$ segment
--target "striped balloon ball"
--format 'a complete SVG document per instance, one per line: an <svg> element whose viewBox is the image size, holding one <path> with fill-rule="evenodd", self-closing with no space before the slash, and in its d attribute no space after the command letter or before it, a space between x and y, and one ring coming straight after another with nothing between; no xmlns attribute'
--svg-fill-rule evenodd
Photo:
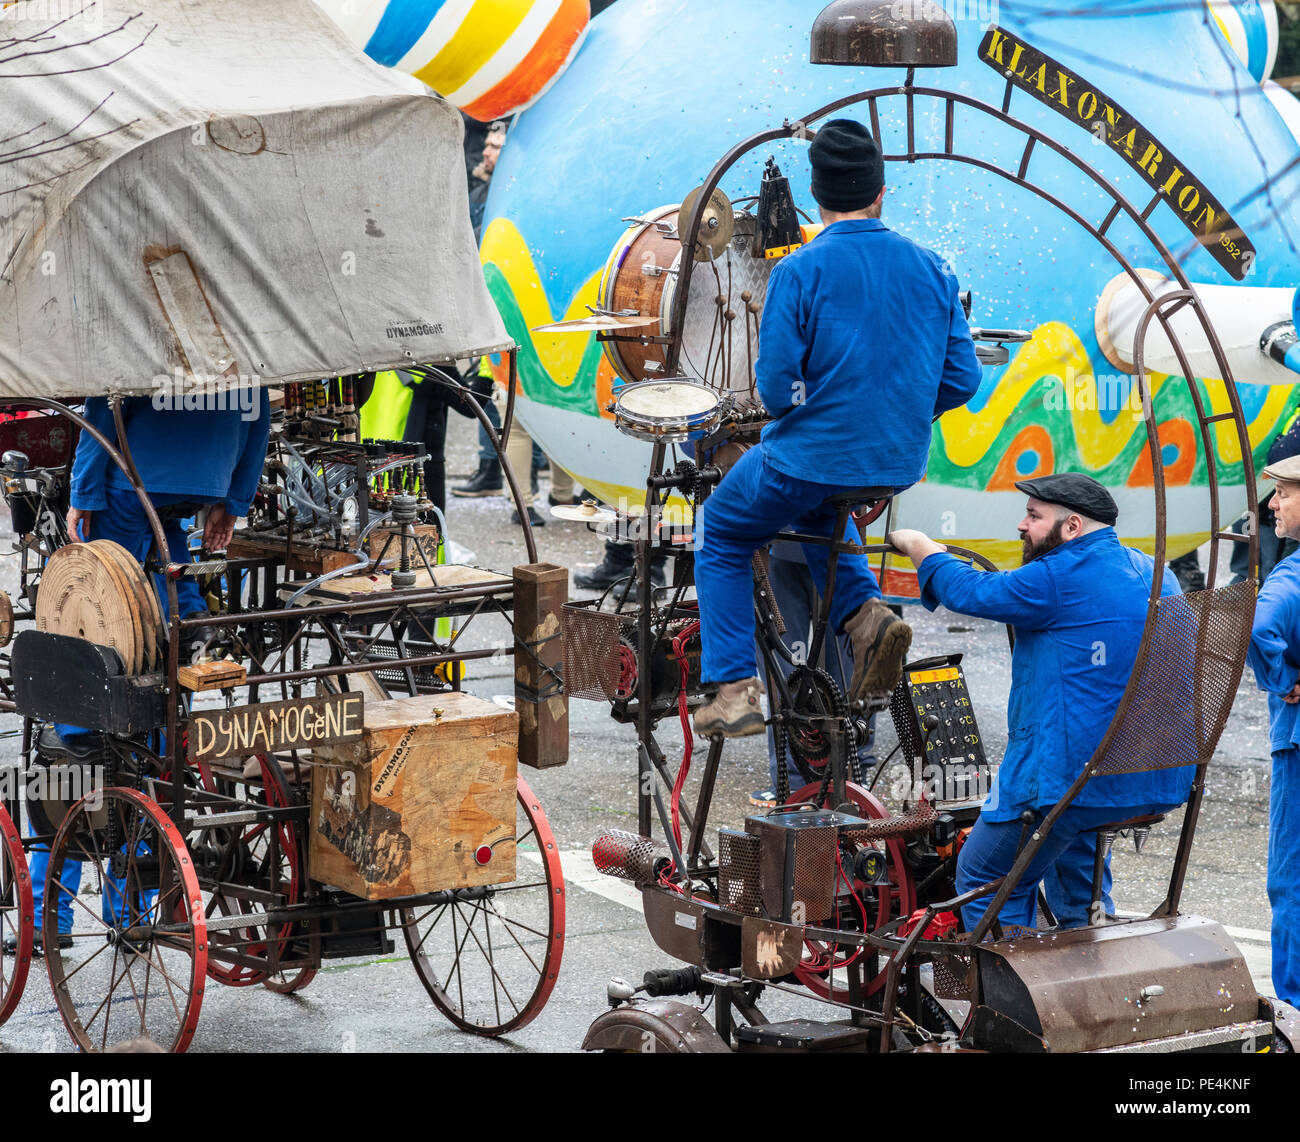
<svg viewBox="0 0 1300 1142"><path fill-rule="evenodd" d="M317 4L376 62L415 76L473 118L487 122L519 111L534 101L563 70L581 43L590 19L589 0L316 0Z"/></svg>

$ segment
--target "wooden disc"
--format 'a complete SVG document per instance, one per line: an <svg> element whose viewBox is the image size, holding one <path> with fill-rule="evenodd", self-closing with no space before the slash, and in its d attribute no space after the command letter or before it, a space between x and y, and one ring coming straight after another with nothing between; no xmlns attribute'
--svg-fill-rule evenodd
<svg viewBox="0 0 1300 1142"><path fill-rule="evenodd" d="M110 556L122 572L134 594L141 618L142 648L141 671L157 670L160 664L163 629L161 609L157 594L143 568L127 549L112 541L96 540L95 545Z"/></svg>
<svg viewBox="0 0 1300 1142"><path fill-rule="evenodd" d="M0 590L0 648L8 645L12 638L14 620L11 600L7 592Z"/></svg>
<svg viewBox="0 0 1300 1142"><path fill-rule="evenodd" d="M96 549L96 543L72 543L55 551L46 564L37 593L36 624L39 630L81 638L116 650L128 672L138 674L142 657L141 617L135 596L125 577L108 554Z"/></svg>

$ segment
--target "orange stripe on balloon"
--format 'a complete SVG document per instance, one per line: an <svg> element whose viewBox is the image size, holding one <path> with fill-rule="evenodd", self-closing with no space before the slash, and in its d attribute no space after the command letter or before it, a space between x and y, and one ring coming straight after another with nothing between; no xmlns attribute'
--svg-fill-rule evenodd
<svg viewBox="0 0 1300 1142"><path fill-rule="evenodd" d="M1170 444L1177 447L1178 455L1172 464L1164 464L1164 478L1167 486L1181 486L1189 484L1194 472L1197 453L1196 437L1190 422L1183 418L1177 418L1158 426L1158 437L1161 450ZM1154 481L1149 447L1144 446L1127 482L1129 487L1151 487Z"/></svg>
<svg viewBox="0 0 1300 1142"><path fill-rule="evenodd" d="M1054 451L1050 435L1042 426L1032 425L1022 430L1014 439L1001 460L987 486L989 491L1015 491L1015 482L1051 474L1054 470ZM1022 473L1017 466L1018 460L1027 450L1038 453L1038 464L1031 473Z"/></svg>
<svg viewBox="0 0 1300 1142"><path fill-rule="evenodd" d="M607 411L607 407L613 402L613 386L618 376L602 352L600 359L596 377L595 390L595 397L597 410L601 418L611 421L615 420L614 413Z"/></svg>
<svg viewBox="0 0 1300 1142"><path fill-rule="evenodd" d="M537 43L511 72L481 96L461 109L468 115L478 121L487 121L504 116L535 98L562 66L589 20L589 0L565 0Z"/></svg>

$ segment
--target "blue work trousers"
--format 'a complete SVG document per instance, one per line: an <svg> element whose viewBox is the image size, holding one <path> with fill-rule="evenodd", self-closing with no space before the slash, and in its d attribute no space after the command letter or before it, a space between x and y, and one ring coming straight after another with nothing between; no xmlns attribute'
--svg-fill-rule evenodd
<svg viewBox="0 0 1300 1142"><path fill-rule="evenodd" d="M786 629L781 640L794 655L806 654L810 648L811 633L820 602L806 563L778 557L774 553L769 563L769 577L775 602L783 618ZM848 637L841 634L824 643L821 664L842 691L847 693L851 672L851 656ZM859 760L865 774L875 764L874 747L875 718L872 714L869 733L859 744ZM769 727L768 736L770 789L776 791L778 784L778 764L773 731ZM793 765L789 765L788 772L792 791L800 787L802 780ZM793 666L777 655L777 664L787 679L793 671ZM770 694L772 687L771 679L764 679Z"/></svg>
<svg viewBox="0 0 1300 1142"><path fill-rule="evenodd" d="M73 897L79 893L82 876L82 863L64 859L60 878L58 912L58 933L64 935L72 933L74 923ZM42 928L44 899L50 852L45 846L32 848L28 855L36 928L39 933ZM126 922L121 904L125 893L125 880L114 879L106 870L103 882L100 906L103 922L111 926L123 926ZM156 896L157 892L149 892L147 901L141 901L141 910L147 912Z"/></svg>
<svg viewBox="0 0 1300 1142"><path fill-rule="evenodd" d="M1085 926L1095 919L1089 915L1095 853L1096 827L1145 815L1168 812L1178 806L1143 804L1124 807L1072 807L1061 815L998 915L1002 924L1036 928L1037 887L1046 878L1048 901L1062 928ZM1019 821L990 821L981 815L958 855L956 889L959 895L1007 874L1015 862L1024 825ZM992 901L991 894L961 908L965 930L972 931ZM1110 880L1108 872L1103 880L1103 904L1108 915L1114 912L1109 894ZM1047 815L1040 810L1038 822Z"/></svg>
<svg viewBox="0 0 1300 1142"><path fill-rule="evenodd" d="M1300 747L1274 753L1270 796L1267 889L1272 912L1272 984L1277 997L1293 1005L1300 1004Z"/></svg>
<svg viewBox="0 0 1300 1142"><path fill-rule="evenodd" d="M793 478L766 464L762 445L747 452L708 498L696 522L695 580L699 602L702 640L702 680L707 683L723 683L757 676L751 559L754 552L789 525L806 534L831 536L837 512L825 502L844 488ZM844 623L864 604L882 593L865 555L840 554L832 593L829 635L838 634ZM802 545L816 590L825 592L829 549L814 545ZM843 537L858 543L858 533L850 520Z"/></svg>

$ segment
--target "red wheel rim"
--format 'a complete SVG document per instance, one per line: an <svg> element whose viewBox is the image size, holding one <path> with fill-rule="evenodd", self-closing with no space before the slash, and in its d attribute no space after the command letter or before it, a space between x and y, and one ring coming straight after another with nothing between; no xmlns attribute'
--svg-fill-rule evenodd
<svg viewBox="0 0 1300 1142"><path fill-rule="evenodd" d="M209 892L205 906L205 918L211 918L215 914L226 916L242 914L250 917L248 928L226 929L212 934L207 971L208 976L229 987L245 987L263 983L275 991L289 992L304 987L315 976L315 971L303 978L303 972L292 973L275 983L267 969L223 961L220 955L232 952L258 957L269 955L268 934L265 926L255 923L261 909L247 900L217 892ZM281 889L287 905L297 904L301 898L303 858L299 832L294 822L281 820L275 824L284 876ZM292 802L289 788L279 767L264 755L255 755L260 765L266 802L272 808L286 807ZM242 826L238 842L251 849L273 827L263 823ZM199 773L205 791L219 793L215 775L208 763L199 763ZM287 952L293 929L292 923L285 923L276 936L279 957Z"/></svg>
<svg viewBox="0 0 1300 1142"><path fill-rule="evenodd" d="M202 1003L207 961L207 934L201 893L190 854L179 831L156 802L134 789L110 786L101 791L107 818L116 820L125 839L117 851L126 853L125 891L120 892L123 926L109 925L75 893L72 902L93 920L92 931L73 931L74 949L59 949L57 940L44 949L51 988L68 1033L84 1051L102 1051L115 1042L144 1037L173 1052L184 1051L193 1037ZM102 871L110 855L83 799L68 812L51 845L43 918L45 930L57 932L59 892L65 861L83 860ZM117 1035L109 1036L118 1007ZM106 877L101 890L109 891Z"/></svg>
<svg viewBox="0 0 1300 1142"><path fill-rule="evenodd" d="M465 903L455 901L427 907L403 909L403 930L414 968L437 1007L459 1028L480 1035L498 1035L523 1028L537 1016L549 998L559 973L565 933L565 889L558 848L542 808L522 776L517 781L516 880L493 888L490 897Z"/></svg>
<svg viewBox="0 0 1300 1142"><path fill-rule="evenodd" d="M882 926L898 915L910 915L916 906L915 884L905 860L906 846L903 838L893 838L884 842L891 876L896 887L882 886L877 891L877 927ZM849 988L832 982L828 984L827 975L801 964L795 968L795 974L802 984L815 994L839 1002L849 1002ZM860 816L865 819L884 819L892 816L882 803L869 791L853 783L846 783L845 789L849 800L857 807ZM814 783L792 794L786 804L795 804L814 800L820 790L820 784ZM872 996L884 986L887 972L883 969L874 976L864 981L864 993Z"/></svg>
<svg viewBox="0 0 1300 1142"><path fill-rule="evenodd" d="M35 930L33 897L30 874L19 834L4 806L0 806L0 945L11 936L17 936L17 946L12 957L0 952L0 1024L4 1023L14 1011L23 993L31 962Z"/></svg>

